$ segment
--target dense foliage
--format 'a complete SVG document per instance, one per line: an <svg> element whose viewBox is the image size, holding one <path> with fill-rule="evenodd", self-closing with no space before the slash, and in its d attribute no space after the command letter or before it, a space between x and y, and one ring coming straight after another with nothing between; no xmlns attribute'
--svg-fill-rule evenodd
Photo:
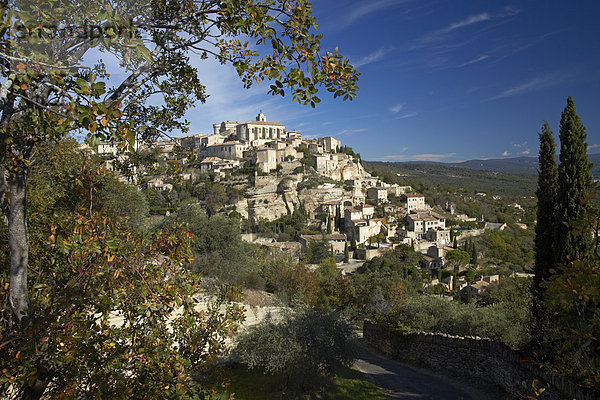
<svg viewBox="0 0 600 400"><path fill-rule="evenodd" d="M50 397L77 398L88 397L155 398L160 391L162 398L187 398L204 393L206 389L190 380L190 372L210 361L221 351L226 336L234 331L242 316L238 307L226 301L226 297L212 297L204 307L199 307L197 297L199 278L182 267L191 261L192 236L184 223L170 223L148 234L132 225L132 219L139 217L137 209L115 206L106 190L126 188L115 182L113 175L106 175L93 160L77 153L72 143L66 142L49 148L39 147L44 155L31 165L30 195L32 244L29 312L25 325L17 325L11 317L12 310L7 301L7 284L0 286L0 295L3 300L0 318L0 366L3 372L0 378L0 393L4 396L11 387L26 398ZM7 282L8 269L1 270L2 281ZM124 193L137 189L127 187Z"/></svg>
<svg viewBox="0 0 600 400"><path fill-rule="evenodd" d="M529 342L529 334L530 313L528 307L516 307L503 302L483 307L479 307L474 304L465 304L436 297L422 296L408 298L393 316L399 327L410 332L426 332L443 333L461 336L478 336L498 340L514 348L520 348ZM388 316L388 320L392 317Z"/></svg>
<svg viewBox="0 0 600 400"><path fill-rule="evenodd" d="M259 368L270 374L285 373L289 384L304 386L316 383L319 376L330 375L342 367L351 365L355 355L352 337L353 326L335 313L326 313L306 309L293 313L284 315L280 321L266 321L257 326L251 328L238 338L235 352L243 363L250 368Z"/></svg>

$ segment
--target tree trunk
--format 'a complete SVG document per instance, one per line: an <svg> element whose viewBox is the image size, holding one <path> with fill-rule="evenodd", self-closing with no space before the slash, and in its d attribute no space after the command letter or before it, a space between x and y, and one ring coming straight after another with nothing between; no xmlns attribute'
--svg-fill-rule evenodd
<svg viewBox="0 0 600 400"><path fill-rule="evenodd" d="M10 205L8 227L8 238L10 253L10 303L13 311L16 317L19 322L27 315L29 302L27 288L28 247L27 234L26 207L27 171L26 169L10 177Z"/></svg>

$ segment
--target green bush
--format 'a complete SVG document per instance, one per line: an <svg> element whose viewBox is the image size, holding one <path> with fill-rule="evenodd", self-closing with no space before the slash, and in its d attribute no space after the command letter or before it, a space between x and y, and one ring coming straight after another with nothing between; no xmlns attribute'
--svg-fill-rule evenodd
<svg viewBox="0 0 600 400"><path fill-rule="evenodd" d="M301 387L305 387L316 382L318 377L329 376L342 367L351 365L355 357L354 343L352 339L352 327L350 323L341 318L338 314L318 312L310 309L306 309L302 311L285 315L281 322L266 321L255 327L239 337L235 352L239 357L242 363L251 369L258 368L269 374L283 373L286 377L287 384Z"/></svg>
<svg viewBox="0 0 600 400"><path fill-rule="evenodd" d="M424 296L409 298L399 309L394 317L399 326L414 331L420 331L463 336L478 336L498 340L515 349L522 347L529 342L530 313L528 307L517 307L504 302L484 307L477 307L473 304L464 304L440 298Z"/></svg>

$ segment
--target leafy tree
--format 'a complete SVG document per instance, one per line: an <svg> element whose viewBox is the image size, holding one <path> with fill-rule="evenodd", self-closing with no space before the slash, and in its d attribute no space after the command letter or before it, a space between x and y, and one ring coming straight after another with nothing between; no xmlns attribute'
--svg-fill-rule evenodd
<svg viewBox="0 0 600 400"><path fill-rule="evenodd" d="M83 398L98 397L151 399L159 392L163 398L188 398L202 395L206 388L189 380L189 372L217 356L223 347L225 337L233 331L242 315L238 307L220 298L206 308L197 308L193 296L197 294L198 279L183 267L190 259L191 236L183 224L169 224L151 234L143 233L131 226L127 219L115 214L109 205L104 208L95 193L107 177L92 160L69 152L68 145L31 165L30 208L37 221L31 225L32 244L31 249L31 301L26 325L14 324L13 313L8 303L8 285L0 285L0 294L4 300L0 315L1 359L0 397L39 398ZM47 192L46 182L40 177L53 167L58 168L51 175L53 194ZM9 271L2 268L0 275L5 283ZM67 156L72 163L56 164Z"/></svg>
<svg viewBox="0 0 600 400"><path fill-rule="evenodd" d="M355 355L355 351L352 339L352 325L335 313L327 313L306 309L299 312L285 315L280 322L266 321L257 326L252 328L246 333L240 336L235 350L242 362L250 368L259 368L270 374L283 373L286 377L287 383L303 387L319 383L316 378L330 375L342 367L351 365Z"/></svg>
<svg viewBox="0 0 600 400"><path fill-rule="evenodd" d="M228 199L227 194L223 185L219 184L210 184L205 187L206 192L205 197L205 202L207 213L210 216L215 215L226 203Z"/></svg>
<svg viewBox="0 0 600 400"><path fill-rule="evenodd" d="M534 243L535 261L535 270L534 286L536 293L541 289L539 284L549 280L551 274L550 270L555 268L556 259L555 254L555 238L557 223L556 216L558 184L558 171L556 163L556 149L553 133L546 121L542 127L542 131L539 135L540 141L539 159L538 182L538 187L536 192L537 202L537 223L535 231L536 234Z"/></svg>
<svg viewBox="0 0 600 400"><path fill-rule="evenodd" d="M309 242L305 252L305 258L309 263L316 264L320 264L322 261L330 256L330 247L329 243L325 240L313 240Z"/></svg>
<svg viewBox="0 0 600 400"><path fill-rule="evenodd" d="M320 53L321 35L314 33L316 25L308 0L239 2L230 0L221 2L174 2L166 0L131 2L117 0L109 5L101 1L66 2L61 0L41 0L34 3L6 1L0 9L2 75L5 79L0 90L0 130L3 136L0 164L2 168L1 198L10 194L10 202L3 202L8 224L11 257L10 300L17 321L28 314L27 267L29 255L26 222L26 200L28 164L36 143L59 138L76 129L85 131L89 140L112 140L133 146L138 134L150 139L160 131L188 128L183 116L197 101L204 102L207 94L188 55L192 51L199 53L202 59L213 56L222 63L233 65L246 87L264 80L271 80L268 92L275 95L291 94L294 101L312 106L321 101L317 94L320 87L345 99L351 99L356 95L358 72L337 52ZM81 65L90 58L90 49L110 52L118 57L125 78L108 90L103 80L109 77L104 65L99 59L92 68ZM251 50L246 39L259 46L259 51Z"/></svg>
<svg viewBox="0 0 600 400"><path fill-rule="evenodd" d="M586 214L586 205L584 201L592 186L591 166L587 154L586 131L576 111L572 97L569 97L565 108L561 115L560 128L560 164L558 168L558 180L557 231L555 246L559 267L570 261L587 256L592 246L592 240L591 235L577 235L574 228Z"/></svg>
<svg viewBox="0 0 600 400"><path fill-rule="evenodd" d="M464 266L468 264L470 260L470 256L468 252L458 249L454 250L447 251L446 258L447 264L452 267L457 272L460 268L460 267Z"/></svg>

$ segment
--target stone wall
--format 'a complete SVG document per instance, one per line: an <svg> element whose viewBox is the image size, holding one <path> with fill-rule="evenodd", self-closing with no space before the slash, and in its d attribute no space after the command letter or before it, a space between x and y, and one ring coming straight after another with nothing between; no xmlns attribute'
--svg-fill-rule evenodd
<svg viewBox="0 0 600 400"><path fill-rule="evenodd" d="M499 388L507 393L518 398L533 394L531 384L536 379L541 382L536 386L547 388L538 399L556 400L565 399L591 400L600 398L600 394L580 387L555 374L551 374L529 363L524 363L521 355L500 342L492 341L488 339L456 337L447 335L422 333L405 335L365 320L363 334L366 342L391 358L448 375L472 382L477 382L478 386Z"/></svg>

